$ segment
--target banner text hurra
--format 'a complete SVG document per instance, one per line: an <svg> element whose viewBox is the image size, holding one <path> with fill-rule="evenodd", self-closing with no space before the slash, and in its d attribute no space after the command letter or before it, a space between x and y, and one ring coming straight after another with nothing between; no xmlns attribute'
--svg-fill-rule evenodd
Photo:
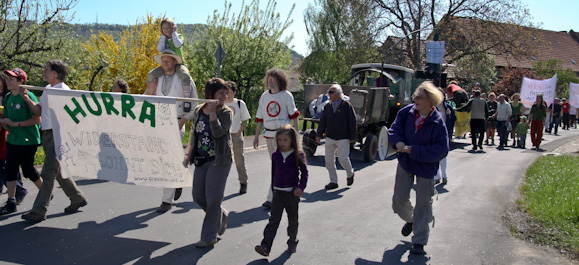
<svg viewBox="0 0 579 265"><path fill-rule="evenodd" d="M64 109L76 124L80 124L79 114L83 117L87 117L87 111L94 116L101 116L105 111L107 115L120 115L125 118L129 117L134 120L137 118L133 110L135 103L134 97L128 94L121 95L121 111L114 107L115 101L113 97L110 93L100 93L100 101L95 93L90 93L93 103L90 103L85 94L81 95L83 105L80 104L76 98L72 97L70 100L74 106L72 109L69 105L64 105ZM156 127L155 105L145 100L143 103L139 112L139 122L144 124L146 119L149 121L151 127Z"/></svg>

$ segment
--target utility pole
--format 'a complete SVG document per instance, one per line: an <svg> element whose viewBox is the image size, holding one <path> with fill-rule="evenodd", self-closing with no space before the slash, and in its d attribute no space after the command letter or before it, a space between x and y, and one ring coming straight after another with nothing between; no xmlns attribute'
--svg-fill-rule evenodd
<svg viewBox="0 0 579 265"><path fill-rule="evenodd" d="M417 61L416 68L419 69L420 69L421 57L421 31L418 31L417 40L417 55L416 59ZM422 11L421 4L421 0L419 0L418 3L418 24L418 29L422 28L421 27L421 19Z"/></svg>

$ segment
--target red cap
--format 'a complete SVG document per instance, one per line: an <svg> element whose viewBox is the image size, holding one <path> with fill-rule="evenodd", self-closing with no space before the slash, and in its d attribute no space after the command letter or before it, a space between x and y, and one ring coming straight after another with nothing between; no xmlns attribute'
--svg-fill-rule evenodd
<svg viewBox="0 0 579 265"><path fill-rule="evenodd" d="M11 76L20 78L23 82L23 84L26 84L27 78L27 74L23 70L19 68L16 68L12 70L5 70L4 73L7 74Z"/></svg>

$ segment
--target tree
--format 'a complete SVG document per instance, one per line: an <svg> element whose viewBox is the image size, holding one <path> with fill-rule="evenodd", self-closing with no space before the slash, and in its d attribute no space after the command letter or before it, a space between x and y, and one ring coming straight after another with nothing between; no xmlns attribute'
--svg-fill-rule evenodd
<svg viewBox="0 0 579 265"><path fill-rule="evenodd" d="M472 88L477 82L480 83L483 92L489 91L492 84L496 77L496 70L495 72L496 65L493 56L485 53L475 53L465 56L463 56L455 62L456 66L454 70L457 79L461 80L461 84L466 88ZM485 49L484 45L481 45L480 49L483 50Z"/></svg>
<svg viewBox="0 0 579 265"><path fill-rule="evenodd" d="M551 78L557 73L557 81L556 96L562 98L569 98L569 82L579 83L579 77L574 73L572 69L563 70L563 60L552 58L546 61L540 61L536 62L533 66L533 70L537 72L537 76L541 79L546 79Z"/></svg>
<svg viewBox="0 0 579 265"><path fill-rule="evenodd" d="M222 79L236 82L238 86L237 96L246 102L250 111L256 111L259 97L263 91L262 86L262 81L267 70L274 67L278 67L282 69L287 69L291 63L291 56L288 46L294 35L285 38L281 38L283 33L293 21L290 18L293 8L289 12L285 20L281 19L280 14L276 12L276 1L269 0L265 10L259 9L260 1L254 0L248 5L242 4L239 14L231 13L231 3L225 2L225 7L222 13L215 10L212 17L208 17L206 26L197 27L192 45L186 48L189 55L186 60L201 92L206 80L217 76L217 62L214 56L217 49L217 43L221 42L222 46L226 53L221 70Z"/></svg>
<svg viewBox="0 0 579 265"><path fill-rule="evenodd" d="M94 91L109 91L114 81L118 78L122 78L126 80L131 90L130 93L142 94L146 88L146 76L149 71L159 66L152 57L158 53L156 49L160 33L159 27L162 17L153 18L151 15L147 15L144 19L138 19L135 25L127 27L120 36L119 40L115 40L111 34L103 32L91 35L90 40L82 44L88 53L85 59L85 64L78 75L79 80L74 88L78 89Z"/></svg>
<svg viewBox="0 0 579 265"><path fill-rule="evenodd" d="M520 91L522 84L523 77L525 77L533 79L537 79L537 75L536 71L531 70L522 68L507 68L502 72L502 76L494 86L491 91L498 95L504 94L510 97L515 93L521 92Z"/></svg>
<svg viewBox="0 0 579 265"><path fill-rule="evenodd" d="M336 82L344 84L350 80L350 68L353 64L373 62L380 59L377 48L382 34L379 26L376 22L377 14L371 6L370 1L362 0L316 0L315 5L310 4L304 13L304 20L309 37L308 44L311 54L304 61L302 65L304 79L311 77L316 83L329 83Z"/></svg>
<svg viewBox="0 0 579 265"><path fill-rule="evenodd" d="M421 69L425 55L420 53L420 60L417 60L417 46L424 37L430 34L432 38L446 42L445 57L451 59L446 63L451 63L465 56L480 54L489 54L493 55L510 54L514 59L531 56L535 52L536 43L532 43L535 32L533 25L529 20L529 13L520 0L471 0L453 1L431 0L373 0L377 7L383 10L382 22L386 29L405 39L404 53L415 69ZM486 44L485 49L480 49L480 43ZM420 38L420 29L424 29ZM438 28L433 33L432 28Z"/></svg>
<svg viewBox="0 0 579 265"><path fill-rule="evenodd" d="M55 58L63 48L70 47L70 36L62 31L63 24L73 19L67 12L75 6L78 0L55 0L37 1L15 0L0 0L0 69L9 69L17 67L24 69L30 77L32 84L38 83L38 77L41 77L41 70L44 68L47 58Z"/></svg>

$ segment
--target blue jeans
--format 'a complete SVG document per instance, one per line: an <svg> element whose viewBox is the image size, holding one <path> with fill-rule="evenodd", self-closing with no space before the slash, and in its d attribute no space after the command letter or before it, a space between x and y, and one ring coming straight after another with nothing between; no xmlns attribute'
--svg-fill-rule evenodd
<svg viewBox="0 0 579 265"><path fill-rule="evenodd" d="M28 191L23 187L22 179L20 173L18 173L16 184L17 184L15 196L18 199L22 198L27 195ZM6 186L6 180L7 182L6 175L6 162L4 159L0 159L0 190L1 192L3 186Z"/></svg>

